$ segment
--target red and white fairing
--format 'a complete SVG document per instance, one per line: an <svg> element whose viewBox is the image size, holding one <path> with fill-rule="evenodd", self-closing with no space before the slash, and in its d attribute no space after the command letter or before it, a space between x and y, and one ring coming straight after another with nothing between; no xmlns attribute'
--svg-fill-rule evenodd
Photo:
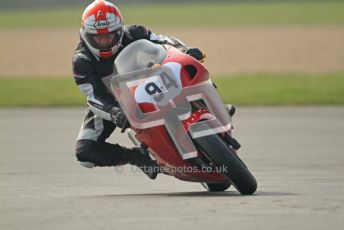
<svg viewBox="0 0 344 230"><path fill-rule="evenodd" d="M134 57L129 58L135 49L140 49L140 46L151 46L149 42L141 41L137 41L136 44L132 44L127 50L118 56L115 62L121 68L118 77L123 79L127 73L129 78L136 74L149 74L146 78L137 77L138 80L128 81L126 83L130 93L134 96L133 98L143 113L147 113L147 116L151 112L157 111L158 105L162 107L168 103L174 104L178 94L179 95L183 88L189 87L204 83L211 83L207 69L198 61L190 56L171 46L165 45L162 47L166 51L166 55L161 63L158 63L160 68L152 68L149 70L140 72L140 69L131 68L138 58L139 50ZM164 125L156 125L158 126L136 128L132 127L136 139L142 144L148 147L149 151L153 154L159 165L167 168L194 167L191 163L185 160L174 143ZM220 174L215 172L210 173L198 171L189 172L177 171L171 171L167 173L185 181L212 182L221 182L225 181L224 177ZM188 130L190 125L194 124L201 120L209 120L213 118L211 113L206 108L192 111L181 120L182 124L181 128ZM116 80L117 76L112 79L112 89L118 101L126 98L121 98L121 90ZM161 92L165 93L161 101L154 100L152 90L147 90L151 82L155 89L159 89L156 94L158 97ZM172 82L167 82L162 79L162 72L168 73L169 78ZM135 104L126 104L123 108L127 107L130 111L131 107L135 108ZM176 85L178 87L168 87L169 83Z"/></svg>

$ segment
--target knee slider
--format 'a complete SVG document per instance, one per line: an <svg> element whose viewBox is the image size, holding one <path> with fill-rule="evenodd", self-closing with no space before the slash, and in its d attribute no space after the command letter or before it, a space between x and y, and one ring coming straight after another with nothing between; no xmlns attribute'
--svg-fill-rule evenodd
<svg viewBox="0 0 344 230"><path fill-rule="evenodd" d="M90 162L82 162L81 160L80 165L87 168L92 168L96 166L94 163Z"/></svg>
<svg viewBox="0 0 344 230"><path fill-rule="evenodd" d="M92 168L96 166L96 164L90 161L89 157L88 156L87 158L88 154L87 152L80 151L82 152L77 152L76 155L77 159L80 163L81 166L88 168Z"/></svg>

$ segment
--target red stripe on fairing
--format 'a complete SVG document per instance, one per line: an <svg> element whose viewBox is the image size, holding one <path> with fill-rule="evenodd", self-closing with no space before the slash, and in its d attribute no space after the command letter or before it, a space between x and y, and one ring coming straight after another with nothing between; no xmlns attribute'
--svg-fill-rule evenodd
<svg viewBox="0 0 344 230"><path fill-rule="evenodd" d="M152 112L157 111L157 110L154 105L155 104L144 102L138 104L139 106L139 107L143 113L148 113Z"/></svg>
<svg viewBox="0 0 344 230"><path fill-rule="evenodd" d="M188 131L189 126L203 119L210 119L212 116L207 109L199 109L199 110L192 112L191 116L185 120L182 121L183 125L186 131L187 129Z"/></svg>

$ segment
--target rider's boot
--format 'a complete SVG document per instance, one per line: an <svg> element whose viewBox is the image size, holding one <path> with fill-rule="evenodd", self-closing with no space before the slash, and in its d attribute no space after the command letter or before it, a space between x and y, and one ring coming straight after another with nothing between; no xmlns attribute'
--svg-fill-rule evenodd
<svg viewBox="0 0 344 230"><path fill-rule="evenodd" d="M144 148L138 147L136 147L132 149L133 150L129 153L130 155L129 160L129 164L135 165L140 168L142 172L143 172L151 179L156 179L157 175L159 172L159 167L157 163L150 156L148 151Z"/></svg>

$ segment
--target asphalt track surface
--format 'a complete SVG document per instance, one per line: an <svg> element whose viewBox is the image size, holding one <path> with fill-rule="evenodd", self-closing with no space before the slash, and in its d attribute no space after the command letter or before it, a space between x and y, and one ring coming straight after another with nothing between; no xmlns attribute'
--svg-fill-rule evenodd
<svg viewBox="0 0 344 230"><path fill-rule="evenodd" d="M82 109L0 109L0 229L6 230L17 229L93 229L259 229L342 229L344 221L344 107L268 108L238 108L235 121L236 134L243 146L241 156L258 180L258 189L254 196L242 196L232 188L228 192L218 193L208 193L200 184L184 182L165 175L160 175L153 181L130 167L120 168L103 168L87 169L80 166L74 157L74 142L84 113ZM124 136L111 136L111 141L117 141L130 146L130 141Z"/></svg>

